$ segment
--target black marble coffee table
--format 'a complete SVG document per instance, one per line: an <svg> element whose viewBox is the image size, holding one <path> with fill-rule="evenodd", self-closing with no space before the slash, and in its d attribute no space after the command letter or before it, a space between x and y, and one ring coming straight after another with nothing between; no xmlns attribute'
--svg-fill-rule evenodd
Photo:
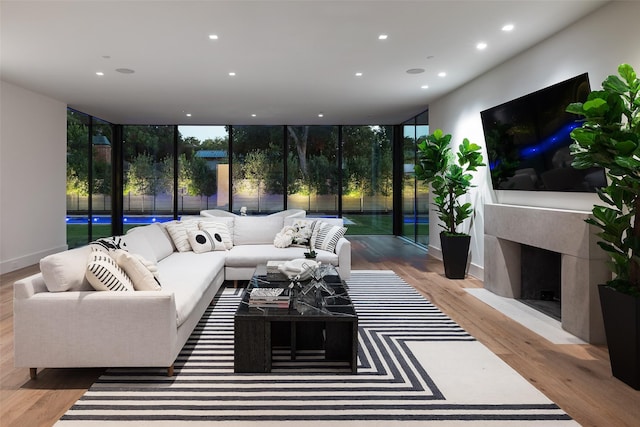
<svg viewBox="0 0 640 427"><path fill-rule="evenodd" d="M358 317L347 291L346 285L339 277L333 268L320 283L309 281L303 282L293 290L290 305L286 308L249 306L250 291L254 288L288 288L291 282L282 275L266 274L266 266L259 266L243 295L234 317L234 370L238 373L259 373L270 372L272 367L272 352L274 347L290 347L291 360L295 360L298 350L324 350L326 360L348 362L352 373L357 373L358 331Z"/></svg>

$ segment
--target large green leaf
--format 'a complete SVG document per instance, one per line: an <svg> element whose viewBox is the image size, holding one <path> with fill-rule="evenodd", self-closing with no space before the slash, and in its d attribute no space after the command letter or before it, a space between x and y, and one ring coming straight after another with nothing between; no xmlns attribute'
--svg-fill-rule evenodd
<svg viewBox="0 0 640 427"><path fill-rule="evenodd" d="M629 90L629 86L623 81L618 77L614 75L609 75L603 83L603 88L610 90L618 94L624 94Z"/></svg>
<svg viewBox="0 0 640 427"><path fill-rule="evenodd" d="M626 140L622 141L616 141L614 144L615 149L619 151L622 156L628 156L632 154L638 148L638 144L635 142L631 140Z"/></svg>
<svg viewBox="0 0 640 427"><path fill-rule="evenodd" d="M596 98L587 101L583 105L584 112L589 115L601 115L605 113L609 109L609 105L608 105L606 100L601 98Z"/></svg>
<svg viewBox="0 0 640 427"><path fill-rule="evenodd" d="M626 63L624 63L619 65L618 72L630 87L634 82L637 86L637 76L635 71L632 66Z"/></svg>

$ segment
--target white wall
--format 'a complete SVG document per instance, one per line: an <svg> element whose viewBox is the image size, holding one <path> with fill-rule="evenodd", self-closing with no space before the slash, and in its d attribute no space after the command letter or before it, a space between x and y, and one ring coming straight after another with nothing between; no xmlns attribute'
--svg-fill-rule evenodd
<svg viewBox="0 0 640 427"><path fill-rule="evenodd" d="M0 80L0 273L4 273L37 263L45 255L66 249L66 229L65 225L66 207L66 104Z"/></svg>
<svg viewBox="0 0 640 427"><path fill-rule="evenodd" d="M640 50L637 31L637 19L640 15L640 2L616 1L606 5L592 14L523 53L511 59L452 93L429 105L430 129L440 128L453 135L456 147L464 137L482 145L486 160L486 149L480 115L481 111L588 71L592 90L600 88L602 82L607 75L616 74L618 65L627 62L640 71ZM477 217L471 233L472 238L470 274L482 279L484 264L483 236L484 232L484 203L499 203L589 211L597 198L591 194L580 194L541 192L497 191L492 190L487 167L476 178L477 187L470 196L477 204ZM439 228L435 220L430 223L430 253L438 258L440 253ZM431 213L430 218L436 218L435 213Z"/></svg>

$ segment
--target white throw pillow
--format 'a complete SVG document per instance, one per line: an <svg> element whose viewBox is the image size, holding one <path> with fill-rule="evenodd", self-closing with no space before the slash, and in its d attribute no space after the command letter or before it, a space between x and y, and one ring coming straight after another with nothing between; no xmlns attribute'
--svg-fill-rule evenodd
<svg viewBox="0 0 640 427"><path fill-rule="evenodd" d="M91 247L85 246L49 255L41 259L39 264L48 292L79 291L92 290L93 288L86 279L86 267L88 257L91 251Z"/></svg>
<svg viewBox="0 0 640 427"><path fill-rule="evenodd" d="M86 269L86 275L87 279L94 289L100 291L133 291L134 287L131 281L124 271L120 268L114 259L106 252L99 250L95 250L90 253Z"/></svg>
<svg viewBox="0 0 640 427"><path fill-rule="evenodd" d="M205 221L201 221L197 224L200 230L208 232L215 241L217 242L215 247L210 250L230 250L233 246L233 242L230 231L225 223L219 222Z"/></svg>
<svg viewBox="0 0 640 427"><path fill-rule="evenodd" d="M126 274L130 279L135 290L140 291L150 290L155 291L161 290L160 284L154 272L157 274L157 266L141 257L123 250L116 250L113 255L118 265Z"/></svg>
<svg viewBox="0 0 640 427"><path fill-rule="evenodd" d="M327 223L321 222L314 229L314 233L312 240L314 248L331 252L335 252L335 250L338 240L344 236L348 228L332 225Z"/></svg>
<svg viewBox="0 0 640 427"><path fill-rule="evenodd" d="M196 231L198 228L198 223L195 221L172 221L165 224L166 228L169 233L176 248L178 252L186 252L191 251L191 246L188 239L188 234L187 234L189 230Z"/></svg>

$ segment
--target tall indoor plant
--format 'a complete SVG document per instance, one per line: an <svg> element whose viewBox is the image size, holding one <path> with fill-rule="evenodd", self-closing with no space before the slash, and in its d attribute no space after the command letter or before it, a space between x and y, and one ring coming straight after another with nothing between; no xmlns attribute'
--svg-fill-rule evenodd
<svg viewBox="0 0 640 427"><path fill-rule="evenodd" d="M640 214L640 87L640 81L631 65L623 64L618 67L618 75L610 75L603 81L601 90L591 92L585 102L570 104L566 110L584 117L582 126L572 131L574 161L573 166L577 168L601 167L605 169L609 184L598 191L598 196L604 205L595 205L592 210L592 217L586 221L599 229L599 245L609 256L613 274L612 279L599 287L599 291L613 375L636 389L640 389Z"/></svg>
<svg viewBox="0 0 640 427"><path fill-rule="evenodd" d="M470 240L470 234L457 231L459 226L475 212L471 202L461 203L460 198L473 186L471 182L473 177L470 172L477 171L478 167L485 166L480 150L480 146L471 142L465 137L455 157L451 151L450 143L452 136L444 133L441 129L437 129L417 145L418 155L417 163L414 168L417 179L422 181L427 185L431 184L434 204L438 213L438 217L442 222L441 227L445 229L440 234L445 270L445 274L448 278L461 279L465 277Z"/></svg>

